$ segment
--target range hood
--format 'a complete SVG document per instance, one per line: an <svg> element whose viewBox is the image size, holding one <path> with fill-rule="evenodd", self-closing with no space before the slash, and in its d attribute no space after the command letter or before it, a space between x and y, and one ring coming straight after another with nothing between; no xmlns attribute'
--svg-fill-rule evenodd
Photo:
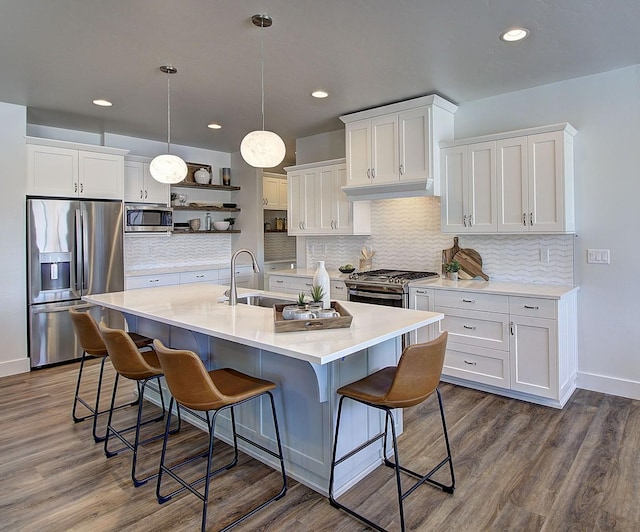
<svg viewBox="0 0 640 532"><path fill-rule="evenodd" d="M434 192L434 178L427 178L429 179L409 182L395 182L374 186L370 185L356 186L343 186L341 190L346 194L349 201L358 201L388 199L425 196L439 196L439 191Z"/></svg>

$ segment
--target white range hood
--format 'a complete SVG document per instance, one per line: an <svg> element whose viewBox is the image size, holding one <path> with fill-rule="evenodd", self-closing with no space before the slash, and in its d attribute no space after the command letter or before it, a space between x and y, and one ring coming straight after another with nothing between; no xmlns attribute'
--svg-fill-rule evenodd
<svg viewBox="0 0 640 532"><path fill-rule="evenodd" d="M406 182L397 182L380 185L348 186L343 186L342 189L345 193L350 201L358 201L388 199L425 196L440 196L439 190L435 193L435 181L432 177L425 180Z"/></svg>

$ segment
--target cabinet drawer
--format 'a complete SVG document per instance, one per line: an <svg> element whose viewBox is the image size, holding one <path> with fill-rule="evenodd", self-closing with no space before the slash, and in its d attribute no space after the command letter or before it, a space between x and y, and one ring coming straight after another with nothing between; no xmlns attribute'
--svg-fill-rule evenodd
<svg viewBox="0 0 640 532"><path fill-rule="evenodd" d="M505 351L509 351L509 340L508 315L503 314L458 310L436 306L434 311L445 313L445 318L439 322L440 332L448 331L450 342Z"/></svg>
<svg viewBox="0 0 640 532"><path fill-rule="evenodd" d="M218 270L203 270L201 271L180 272L180 284L184 284L204 282L217 283L218 281Z"/></svg>
<svg viewBox="0 0 640 532"><path fill-rule="evenodd" d="M474 292L435 290L435 306L448 307L478 311L495 312L508 313L509 309L509 302L507 296L492 294L486 294Z"/></svg>
<svg viewBox="0 0 640 532"><path fill-rule="evenodd" d="M180 277L178 273L173 273L171 274L165 274L141 276L133 276L125 278L125 290L141 288L146 288L162 286L175 285L180 284Z"/></svg>
<svg viewBox="0 0 640 532"><path fill-rule="evenodd" d="M508 353L489 349L473 348L470 353L465 346L460 346L450 342L446 351L443 371L443 375L447 375L502 388L510 388L510 374Z"/></svg>
<svg viewBox="0 0 640 532"><path fill-rule="evenodd" d="M253 270L252 266L248 265L243 265L235 267L235 274L236 278L250 278L253 274ZM226 268L217 270L218 274L218 279L216 280L222 284L230 282L231 278L231 272L230 268Z"/></svg>
<svg viewBox="0 0 640 532"><path fill-rule="evenodd" d="M312 277L303 277L285 276L269 275L269 289L272 291L281 291L284 289L291 291L287 293L296 293L303 292L307 293L311 290L312 284Z"/></svg>
<svg viewBox="0 0 640 532"><path fill-rule="evenodd" d="M330 295L331 299L336 300L341 300L343 301L347 300L347 292L345 283L342 281L330 281Z"/></svg>
<svg viewBox="0 0 640 532"><path fill-rule="evenodd" d="M509 296L509 313L515 315L554 319L556 318L556 300L539 298L523 297Z"/></svg>

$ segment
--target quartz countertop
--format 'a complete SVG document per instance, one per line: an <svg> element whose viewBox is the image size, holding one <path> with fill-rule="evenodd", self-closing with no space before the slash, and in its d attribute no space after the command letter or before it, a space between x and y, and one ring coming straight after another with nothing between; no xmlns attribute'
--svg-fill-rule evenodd
<svg viewBox="0 0 640 532"><path fill-rule="evenodd" d="M468 291L505 295L535 297L551 299L559 299L568 294L579 289L579 286L529 283L474 280L464 280L452 281L442 278L412 282L408 286L413 287Z"/></svg>
<svg viewBox="0 0 640 532"><path fill-rule="evenodd" d="M191 272L195 271L210 270L230 269L230 265L229 261L225 261L225 262L194 265L186 265L171 267L163 267L143 269L127 270L124 272L126 277L149 275L157 275L171 273ZM251 263L243 264L238 262L235 266L251 266Z"/></svg>
<svg viewBox="0 0 640 532"><path fill-rule="evenodd" d="M83 300L136 316L179 327L195 332L251 346L320 365L334 361L421 327L437 322L444 317L441 313L395 308L344 301L339 302L353 317L351 327L347 328L279 333L275 333L273 309L241 304L232 307L225 302L224 291L229 287L204 283L140 289L89 296L84 296ZM239 298L256 293L292 300L291 296L258 290L237 288Z"/></svg>

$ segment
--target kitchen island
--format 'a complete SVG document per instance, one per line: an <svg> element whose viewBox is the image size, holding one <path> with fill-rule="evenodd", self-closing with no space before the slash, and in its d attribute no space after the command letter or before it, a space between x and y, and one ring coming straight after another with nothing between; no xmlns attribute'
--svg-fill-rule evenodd
<svg viewBox="0 0 640 532"><path fill-rule="evenodd" d="M273 309L243 304L243 300L251 295L287 298L281 294L239 288L238 305L232 307L225 301L224 292L228 287L204 283L133 290L85 297L85 301L124 312L129 329L159 339L168 346L196 351L209 369L228 367L275 382L278 387L274 394L276 401L288 475L326 496L328 489L333 433L337 411L337 388L384 367L396 364L401 354L401 338L403 334L443 319L442 313L393 308L349 302L340 302L354 318L350 328L278 333L274 331ZM338 452L353 448L380 430L383 417L368 412L362 405L348 402L343 410L344 429ZM276 448L268 405L255 401L238 407L236 417L240 432L269 448ZM336 494L343 492L381 463L381 449L372 446L336 471ZM224 441L231 442L230 420L224 417L217 427L217 435ZM245 452L277 468L272 457L253 448L242 447ZM402 415L397 417L398 430L402 431Z"/></svg>

